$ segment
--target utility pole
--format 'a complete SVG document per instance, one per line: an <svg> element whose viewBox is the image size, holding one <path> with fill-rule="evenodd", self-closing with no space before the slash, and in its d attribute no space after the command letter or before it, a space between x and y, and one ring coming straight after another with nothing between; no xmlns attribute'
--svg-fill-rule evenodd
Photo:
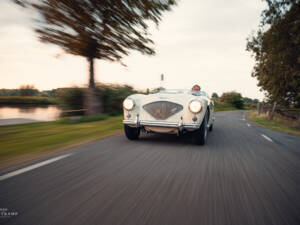
<svg viewBox="0 0 300 225"><path fill-rule="evenodd" d="M164 74L161 74L160 79L161 85L160 83L160 88L163 88L164 76Z"/></svg>

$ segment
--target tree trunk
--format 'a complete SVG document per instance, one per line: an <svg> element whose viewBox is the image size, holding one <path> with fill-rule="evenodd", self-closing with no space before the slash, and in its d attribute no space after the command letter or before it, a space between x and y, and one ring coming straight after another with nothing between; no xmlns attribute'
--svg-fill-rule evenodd
<svg viewBox="0 0 300 225"><path fill-rule="evenodd" d="M259 102L257 106L257 111L258 115L261 115L263 112L263 103Z"/></svg>
<svg viewBox="0 0 300 225"><path fill-rule="evenodd" d="M92 58L90 58L88 59L89 63L89 88L95 88L95 84L94 73L94 59Z"/></svg>
<svg viewBox="0 0 300 225"><path fill-rule="evenodd" d="M90 115L91 115L104 112L103 111L102 108L102 102L101 97L95 86L94 71L94 58L90 57L92 58L88 58L89 66L89 85L85 95L85 107L87 110L87 114Z"/></svg>
<svg viewBox="0 0 300 225"><path fill-rule="evenodd" d="M269 121L272 121L273 119L277 104L276 100L273 105L272 110L269 115Z"/></svg>
<svg viewBox="0 0 300 225"><path fill-rule="evenodd" d="M257 114L260 115L260 113L261 103L259 103L261 102L257 103Z"/></svg>

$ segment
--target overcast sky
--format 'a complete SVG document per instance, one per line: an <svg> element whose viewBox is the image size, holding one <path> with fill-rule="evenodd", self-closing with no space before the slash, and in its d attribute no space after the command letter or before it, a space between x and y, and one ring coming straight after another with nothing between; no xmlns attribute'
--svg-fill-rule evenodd
<svg viewBox="0 0 300 225"><path fill-rule="evenodd" d="M257 28L262 10L265 6L260 0L214 0L210 1L204 0L181 0L176 8L165 15L158 29L153 26L152 37L155 42L156 55L151 57L142 55L134 52L123 60L128 66L124 67L117 63L113 63L97 60L96 65L96 81L110 83L129 84L139 89L154 88L160 86L160 74L165 74L164 88L190 88L197 83L210 94L216 91L219 95L224 92L234 90L240 92L244 96L262 99L263 95L256 86L257 80L251 77L251 73L254 62L249 53L245 51L246 39L252 31ZM29 12L25 11L7 0L0 0L0 88L16 88L24 84L32 84L37 88L42 90L75 85L86 85L88 80L88 64L84 58L66 54L57 47L40 43L31 29L32 25ZM61 57L57 58L58 53Z"/></svg>

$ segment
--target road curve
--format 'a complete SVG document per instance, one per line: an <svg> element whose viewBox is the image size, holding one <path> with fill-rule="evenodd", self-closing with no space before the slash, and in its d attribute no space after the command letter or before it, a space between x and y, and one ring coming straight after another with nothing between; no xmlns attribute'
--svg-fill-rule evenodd
<svg viewBox="0 0 300 225"><path fill-rule="evenodd" d="M12 177L0 181L0 211L13 212L18 214L8 217L0 216L0 224L45 225L82 225L225 225L300 225L300 138L260 128L244 119L246 111L217 112L214 130L208 136L207 146L197 146L193 144L190 136L179 137L166 135L154 135L144 136L138 141L128 141L123 135L119 135L91 143L54 156L58 157L68 153L69 157L62 157L57 161L51 160L39 167Z"/></svg>

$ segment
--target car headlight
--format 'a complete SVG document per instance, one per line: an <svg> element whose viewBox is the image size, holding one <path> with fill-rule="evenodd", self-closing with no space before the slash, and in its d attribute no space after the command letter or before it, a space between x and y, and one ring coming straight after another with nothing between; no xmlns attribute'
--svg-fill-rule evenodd
<svg viewBox="0 0 300 225"><path fill-rule="evenodd" d="M193 113L198 113L200 112L202 108L202 104L198 101L196 100L194 100L190 102L189 105L189 110Z"/></svg>
<svg viewBox="0 0 300 225"><path fill-rule="evenodd" d="M127 110L129 111L133 109L135 104L133 100L131 99L125 99L123 103L123 107Z"/></svg>

